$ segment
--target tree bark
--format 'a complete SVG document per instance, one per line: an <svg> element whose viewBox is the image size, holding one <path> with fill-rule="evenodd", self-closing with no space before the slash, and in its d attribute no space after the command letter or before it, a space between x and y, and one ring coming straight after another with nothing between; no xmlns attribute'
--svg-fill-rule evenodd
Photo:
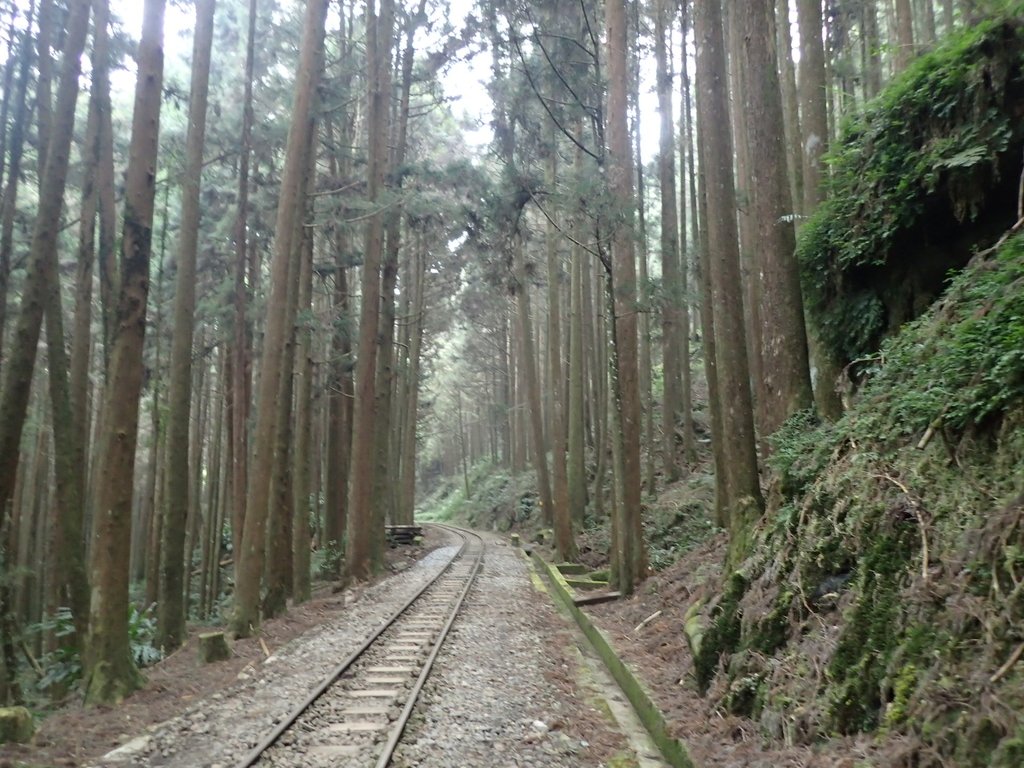
<svg viewBox="0 0 1024 768"><path fill-rule="evenodd" d="M732 136L720 127L728 124L727 89L725 79L725 53L720 0L697 0L695 26L697 43L698 129L701 133L702 165L706 170L706 197L709 214L707 236L711 262L711 280L717 363L718 393L722 403L721 432L713 437L721 443L724 462L716 466L716 472L724 473L730 547L729 562L734 566L742 560L749 545L749 530L763 511L763 501L759 484L750 383L742 318L742 301L736 289L740 284L736 223L732 213L735 197L732 173Z"/></svg>
<svg viewBox="0 0 1024 768"><path fill-rule="evenodd" d="M771 0L748 0L738 8L745 57L736 66L745 65L747 93L745 114L752 175L753 211L759 245L757 262L763 323L761 334L763 364L759 384L763 435L770 435L793 413L811 407L813 403L809 370L799 269L795 256L795 235L793 223L786 218L792 208L785 162L785 133L774 41L770 37Z"/></svg>
<svg viewBox="0 0 1024 768"><path fill-rule="evenodd" d="M583 365L583 330L582 297L584 274L584 255L581 247L573 245L571 260L571 298L569 344L568 436L567 459L568 504L571 518L576 525L582 528L585 513L587 493L585 463L585 383ZM579 152L576 159L579 166Z"/></svg>
<svg viewBox="0 0 1024 768"><path fill-rule="evenodd" d="M801 43L800 76L799 84L803 143L804 215L809 216L815 211L823 196L821 158L827 148L828 130L824 49L821 36L822 24L820 0L798 0L799 24ZM812 329L809 334L816 368L814 395L819 413L829 418L836 418L841 412L841 404L834 390L836 367L831 361L827 352L817 340Z"/></svg>
<svg viewBox="0 0 1024 768"><path fill-rule="evenodd" d="M915 45L913 25L913 14L910 0L895 0L896 28L896 43L895 70L896 74L902 72L907 66L915 53Z"/></svg>
<svg viewBox="0 0 1024 768"><path fill-rule="evenodd" d="M71 3L64 57L55 115L55 129L49 151L50 161L43 171L26 275L22 289L20 311L16 322L0 406L0 509L4 509L13 497L19 458L19 447L28 407L39 339L44 313L47 319L48 361L52 367L50 379L52 401L60 407L54 425L60 445L57 457L58 502L61 506L61 522L79 513L81 499L74 496L72 449L67 369L60 304L57 248L78 91L78 80L87 31L90 6L89 0L77 0ZM8 203L13 205L13 193Z"/></svg>
<svg viewBox="0 0 1024 768"><path fill-rule="evenodd" d="M548 220L545 232L545 244L547 273L548 325L547 329L549 381L548 391L551 397L552 501L552 513L556 548L562 561L573 561L577 554L573 531L573 521L570 509L567 470L564 389L565 376L562 355L561 304L561 261L558 246L559 234L553 220ZM558 171L557 158L557 143L553 133L551 139L551 150L545 160L547 185L552 190L556 188Z"/></svg>
<svg viewBox="0 0 1024 768"><path fill-rule="evenodd" d="M293 454L293 504L294 514L292 532L292 595L295 603L307 602L311 595L310 549L311 513L311 497L316 489L311 484L313 387L314 377L312 322L304 318L296 328L297 344L295 372L296 378L295 430ZM298 310L305 316L312 312L313 235L311 229L307 234L308 242L303 250L299 281Z"/></svg>
<svg viewBox="0 0 1024 768"><path fill-rule="evenodd" d="M295 247L296 223L300 215L302 182L307 168L311 125L315 118L314 102L320 74L321 51L325 34L326 0L307 0L295 94L278 206L262 362L246 503L246 516L243 528L242 544L237 554L235 603L230 623L235 637L248 637L259 627L260 590L265 558L265 534L270 501L271 476L274 470L275 429L278 416L275 405L280 394L281 375L286 337L288 332L286 310L290 263L297 252Z"/></svg>
<svg viewBox="0 0 1024 768"><path fill-rule="evenodd" d="M778 42L779 73L781 82L786 142L786 157L793 209L792 213L800 215L803 207L803 184L801 139L798 96L795 65L793 59L793 47L789 0L776 0L776 27Z"/></svg>
<svg viewBox="0 0 1024 768"><path fill-rule="evenodd" d="M127 621L129 612L128 577L131 519L139 403L144 370L143 352L153 220L160 109L162 98L164 0L146 0L138 59L138 71L128 169L126 174L124 231L122 240L120 289L104 408L105 427L100 440L91 569L92 594L87 649L84 661L85 699L91 703L116 703L143 683L130 653Z"/></svg>
<svg viewBox="0 0 1024 768"><path fill-rule="evenodd" d="M381 323L381 285L384 242L384 211L377 209L368 219L365 231L358 352L355 377L356 394L352 434L353 446L376 446L378 348ZM369 153L367 167L367 199L372 206L379 206L384 186L388 163L387 143L391 86L390 59L394 0L379 0L379 16L377 0L370 0L366 5L367 115L367 135L369 139ZM346 571L351 578L363 580L371 576L382 554L376 549L382 538L375 535L374 498L376 450L353 450L351 459L349 511L346 550Z"/></svg>
<svg viewBox="0 0 1024 768"><path fill-rule="evenodd" d="M30 66L32 59L32 49L31 30L35 5L33 0L26 15L26 28L20 39L18 57L18 79L13 108L13 116L10 132L10 149L5 143L0 149L5 159L9 158L9 171L0 206L0 329L6 330L8 291L12 256L14 245L14 231L17 197L22 169L25 141L25 127L30 118L30 110L27 100L27 91L30 78ZM0 373L4 370L4 356L3 352L5 333L0 332Z"/></svg>
<svg viewBox="0 0 1024 768"><path fill-rule="evenodd" d="M189 111L189 122L182 179L181 223L179 235L169 386L168 390L167 481L162 537L156 642L168 652L180 646L186 635L186 605L183 589L184 572L188 565L184 560L185 528L189 510L189 433L193 343L196 297L196 267L200 218L200 198L215 7L215 0L197 0Z"/></svg>
<svg viewBox="0 0 1024 768"><path fill-rule="evenodd" d="M681 475L680 457L676 442L677 428L684 425L680 341L688 332L681 322L681 310L686 301L681 279L675 167L676 137L673 123L672 72L669 63L669 52L666 37L672 35L667 0L658 0L655 15L655 53L657 72L657 89L660 118L660 138L658 164L661 208L661 256L663 291L662 302L662 335L664 388L662 410L662 463L666 484L677 481Z"/></svg>
<svg viewBox="0 0 1024 768"><path fill-rule="evenodd" d="M248 424L251 396L251 334L246 312L248 301L245 279L248 263L248 226L249 168L252 149L253 103L253 89L257 11L257 0L250 0L243 95L243 119L240 146L237 207L234 231L235 259L233 307L233 362L231 367L233 378L230 384L229 452L231 457L231 482L233 551L237 554L241 548L245 520L248 458Z"/></svg>
<svg viewBox="0 0 1024 768"><path fill-rule="evenodd" d="M513 261L516 284L515 290L519 338L518 361L524 373L527 405L533 453L533 461L537 472L538 490L545 525L552 525L554 521L554 507L544 438L541 396L536 354L532 329L532 314L523 243L519 235L513 235Z"/></svg>
<svg viewBox="0 0 1024 768"><path fill-rule="evenodd" d="M607 118L608 186L618 213L611 232L614 334L612 378L614 405L621 430L617 438L621 455L621 494L617 506L619 525L619 589L624 594L631 594L639 580L644 577L645 564L641 514L640 422L641 417L638 360L638 327L636 271L633 221L636 203L633 194L633 170L627 119L627 35L624 0L608 0L605 9L607 36L607 65L609 84Z"/></svg>

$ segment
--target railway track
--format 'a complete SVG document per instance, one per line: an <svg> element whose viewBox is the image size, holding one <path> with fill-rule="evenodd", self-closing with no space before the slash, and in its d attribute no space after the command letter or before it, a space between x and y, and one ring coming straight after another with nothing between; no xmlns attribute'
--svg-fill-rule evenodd
<svg viewBox="0 0 1024 768"><path fill-rule="evenodd" d="M461 538L463 543L445 569L397 611L336 668L238 764L235 768L312 768L344 766L388 766L435 659L464 602L483 561L484 542L477 534L445 525L434 525Z"/></svg>

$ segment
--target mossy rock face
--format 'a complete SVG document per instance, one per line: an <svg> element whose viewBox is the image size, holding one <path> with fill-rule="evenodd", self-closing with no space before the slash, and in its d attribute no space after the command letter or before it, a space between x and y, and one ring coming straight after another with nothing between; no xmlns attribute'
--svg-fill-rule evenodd
<svg viewBox="0 0 1024 768"><path fill-rule="evenodd" d="M711 622L700 643L700 649L694 660L698 689L702 693L706 692L717 671L719 660L723 654L731 654L739 647L742 627L742 614L739 604L747 588L747 579L741 572L734 572L728 580L725 591L717 605L712 608L710 616Z"/></svg>
<svg viewBox="0 0 1024 768"><path fill-rule="evenodd" d="M809 312L821 338L836 361L843 365L875 353L882 339L921 314L944 289L948 273L966 265L979 242L990 244L1016 220L1016 193L1024 131L1024 27L1020 20L1021 4L1016 2L1003 16L966 27L917 60L854 119L849 122L830 152L831 181L827 185L827 200L802 229L798 249Z"/></svg>
<svg viewBox="0 0 1024 768"><path fill-rule="evenodd" d="M32 716L29 710L21 706L0 708L0 743L28 743L35 734L35 726Z"/></svg>

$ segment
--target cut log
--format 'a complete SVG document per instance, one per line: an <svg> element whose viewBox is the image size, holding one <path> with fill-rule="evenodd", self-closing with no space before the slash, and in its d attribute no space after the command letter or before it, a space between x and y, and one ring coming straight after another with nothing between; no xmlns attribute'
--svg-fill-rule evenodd
<svg viewBox="0 0 1024 768"><path fill-rule="evenodd" d="M20 706L0 708L0 743L27 743L32 739L35 729L34 723L30 712L27 708Z"/></svg>
<svg viewBox="0 0 1024 768"><path fill-rule="evenodd" d="M200 660L204 663L209 663L226 660L232 657L231 651L228 645L226 637L223 632L213 632L199 635L199 648Z"/></svg>

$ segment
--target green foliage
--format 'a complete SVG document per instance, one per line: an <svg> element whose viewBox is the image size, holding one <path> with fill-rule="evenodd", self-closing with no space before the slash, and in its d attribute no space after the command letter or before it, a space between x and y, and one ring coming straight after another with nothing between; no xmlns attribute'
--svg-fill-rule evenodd
<svg viewBox="0 0 1024 768"><path fill-rule="evenodd" d="M331 540L326 542L324 546L313 553L311 566L313 572L319 574L322 579L335 579L341 572L345 549L343 542Z"/></svg>
<svg viewBox="0 0 1024 768"><path fill-rule="evenodd" d="M130 651L137 666L141 668L155 664L163 658L163 651L153 645L156 632L156 619L153 612L153 605L149 606L142 610L133 604L130 609L128 625Z"/></svg>
<svg viewBox="0 0 1024 768"><path fill-rule="evenodd" d="M662 570L672 565L688 552L706 541L718 530L708 511L712 506L714 490L711 476L693 472L676 491L670 491L648 503L644 516L644 539L648 546L649 564L653 570Z"/></svg>
<svg viewBox="0 0 1024 768"><path fill-rule="evenodd" d="M933 218L945 227L950 217L962 222L976 219L983 208L993 206L992 192L999 175L998 158L1020 144L1024 136L1015 108L1024 89L1024 29L1019 20L1022 5L1016 1L1003 15L966 28L914 62L908 70L844 128L842 137L830 150L831 179L827 186L828 197L802 231L798 248L808 306L822 338L838 361L850 362L873 352L884 333L904 318L886 312L886 294L904 290L899 274L911 275L930 258L913 247L924 238Z"/></svg>
<svg viewBox="0 0 1024 768"><path fill-rule="evenodd" d="M76 633L70 609L62 606L54 616L49 616L27 628L27 632L30 636L52 632L57 641L57 647L44 655L39 661L44 673L35 686L41 691L46 691L52 687L67 688L73 685L81 678L82 666L80 654L75 646L68 641Z"/></svg>
<svg viewBox="0 0 1024 768"><path fill-rule="evenodd" d="M53 633L57 642L55 649L46 653L39 661L44 673L35 686L41 691L46 691L54 687L66 689L76 685L81 679L83 669L80 648L71 640L76 632L70 608L60 607L55 615L46 617L41 621L31 625L26 629L29 636ZM155 664L163 658L163 652L153 644L156 631L156 619L151 605L142 611L132 603L128 621L129 646L132 657L136 665L141 668Z"/></svg>

